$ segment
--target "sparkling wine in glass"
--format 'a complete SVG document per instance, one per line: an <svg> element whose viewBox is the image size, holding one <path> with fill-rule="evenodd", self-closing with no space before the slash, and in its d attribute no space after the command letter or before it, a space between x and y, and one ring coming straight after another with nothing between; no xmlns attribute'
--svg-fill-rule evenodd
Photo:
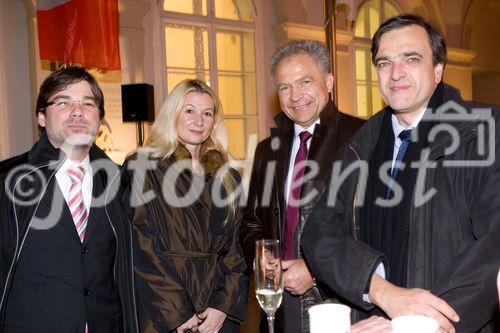
<svg viewBox="0 0 500 333"><path fill-rule="evenodd" d="M266 312L269 326L269 333L274 333L274 321L275 313L281 304L283 291L282 267L279 240L271 239L261 240L256 241L256 249L254 275L255 275L255 287L256 297L262 309Z"/></svg>

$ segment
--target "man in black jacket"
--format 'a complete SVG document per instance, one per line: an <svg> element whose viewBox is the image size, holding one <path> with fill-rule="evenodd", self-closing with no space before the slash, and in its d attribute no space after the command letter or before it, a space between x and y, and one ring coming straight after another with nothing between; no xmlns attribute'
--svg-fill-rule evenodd
<svg viewBox="0 0 500 333"><path fill-rule="evenodd" d="M464 102L457 90L441 82L446 59L446 47L443 37L419 16L405 15L389 19L375 33L372 46L372 59L377 71L380 89L388 107L368 121L352 138L339 154L340 164L344 171L340 191L332 191L327 208L311 214L302 238L303 251L317 279L328 285L353 307L366 313L381 312L391 318L401 315L418 314L435 318L445 332L496 332L493 322L498 315L494 281L500 260L498 245L500 238L500 203L498 189L500 185L499 136L499 112L485 106Z"/></svg>
<svg viewBox="0 0 500 333"><path fill-rule="evenodd" d="M331 296L326 294L326 290L319 290L301 254L299 239L308 215L317 208L323 193L329 187L334 154L337 150L362 124L361 120L341 113L336 109L329 96L333 87L333 79L330 56L325 47L319 42L307 40L290 41L276 51L272 59L271 70L283 112L274 119L278 127L271 129L271 136L259 143L256 149L249 191L248 204L240 234L247 261L252 268L255 250L255 241L259 239L279 239L282 246L285 291L283 303L277 316L276 331L289 333L310 331L307 310L310 306L318 303Z"/></svg>
<svg viewBox="0 0 500 333"><path fill-rule="evenodd" d="M48 76L41 86L36 107L36 113L41 134L40 139L30 151L0 163L0 202L2 209L0 216L0 332L36 333L71 332L137 332L133 286L133 276L129 226L122 212L118 195L119 169L94 144L100 121L104 115L104 100L102 92L94 78L81 67L67 67L59 70Z"/></svg>

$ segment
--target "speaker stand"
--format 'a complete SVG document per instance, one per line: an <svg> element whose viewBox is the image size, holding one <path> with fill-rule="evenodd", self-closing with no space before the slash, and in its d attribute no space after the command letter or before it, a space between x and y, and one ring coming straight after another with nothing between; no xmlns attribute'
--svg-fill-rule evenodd
<svg viewBox="0 0 500 333"><path fill-rule="evenodd" d="M137 134L137 141L138 147L142 147L144 142L143 137L144 139L144 131L143 124L141 121L137 121L139 122L136 122Z"/></svg>

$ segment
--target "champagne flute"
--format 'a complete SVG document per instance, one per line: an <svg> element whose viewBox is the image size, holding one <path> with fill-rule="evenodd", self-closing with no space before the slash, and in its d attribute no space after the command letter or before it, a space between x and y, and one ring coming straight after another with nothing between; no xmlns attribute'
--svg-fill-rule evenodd
<svg viewBox="0 0 500 333"><path fill-rule="evenodd" d="M254 275L255 277L255 287L256 297L262 309L266 312L269 326L269 333L274 333L274 321L275 313L281 304L283 291L282 267L279 240L271 239L256 241L256 249Z"/></svg>

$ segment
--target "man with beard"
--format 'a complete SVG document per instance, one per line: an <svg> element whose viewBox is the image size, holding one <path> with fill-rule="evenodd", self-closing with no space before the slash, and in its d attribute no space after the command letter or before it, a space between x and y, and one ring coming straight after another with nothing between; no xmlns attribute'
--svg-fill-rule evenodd
<svg viewBox="0 0 500 333"><path fill-rule="evenodd" d="M94 143L104 111L104 97L96 81L84 68L67 67L50 74L41 85L36 106L36 113L41 136L30 151L0 163L0 204L2 208L0 219L0 333L98 332L137 332L136 326L129 227L121 211L117 191L119 187L119 170Z"/></svg>

